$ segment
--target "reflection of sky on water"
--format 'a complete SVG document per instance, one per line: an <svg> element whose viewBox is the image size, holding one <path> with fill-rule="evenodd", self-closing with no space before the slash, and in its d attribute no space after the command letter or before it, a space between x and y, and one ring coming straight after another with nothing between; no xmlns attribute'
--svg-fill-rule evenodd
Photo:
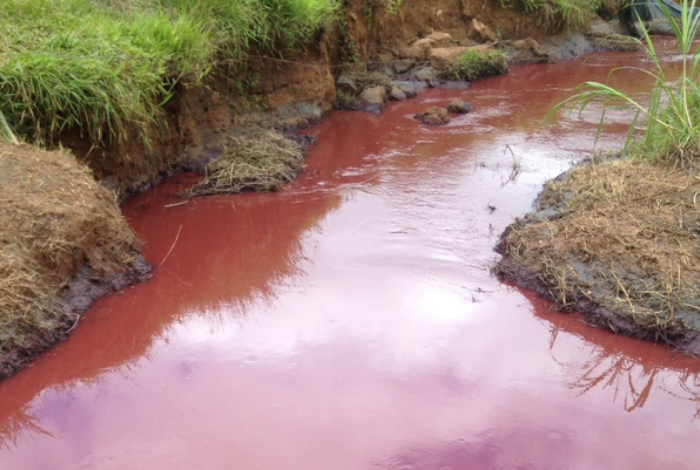
<svg viewBox="0 0 700 470"><path fill-rule="evenodd" d="M700 431L697 364L691 360L671 359L665 350L589 328L576 317L550 313L542 303L500 283L489 274L496 238L514 217L527 212L544 179L551 178L589 151L597 120L561 117L543 131L541 118L585 72L603 73L611 55L549 67L530 67L464 92L475 103L475 112L442 129L421 128L410 117L420 106L448 101L454 92L433 91L420 100L392 106L382 119L343 112L313 130L322 140L310 159L307 174L297 186L279 195L216 199L164 210L165 197L155 195L141 214L135 208L129 216L146 239L149 258L159 261L165 258L181 226L183 234L155 279L95 308L73 338L22 375L0 386L1 468L35 469L200 468L368 469L516 468L557 469L691 469L699 461L693 453ZM620 136L607 135L604 144L620 143ZM522 172L510 180L516 159Z"/></svg>

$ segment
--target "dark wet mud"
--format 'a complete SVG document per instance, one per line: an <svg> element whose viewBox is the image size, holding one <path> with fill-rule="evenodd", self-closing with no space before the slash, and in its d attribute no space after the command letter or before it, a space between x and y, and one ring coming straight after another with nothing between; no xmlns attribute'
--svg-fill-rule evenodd
<svg viewBox="0 0 700 470"><path fill-rule="evenodd" d="M566 116L544 129L541 119L582 78L603 80L612 67L641 60L634 55L604 54L556 65L516 67L510 75L480 82L465 91L436 90L424 93L417 100L391 105L382 117L340 111L310 131L319 143L311 149L307 171L296 184L278 194L208 198L181 204L176 196L193 178L183 174L128 202L124 212L145 243L146 258L157 268L151 281L97 302L70 339L0 386L0 467L4 470L111 469L336 469L532 469L691 470L700 469L700 362L648 343L621 337L587 326L581 316L557 314L534 295L500 283L489 272L498 255L492 250L505 226L529 210L544 181L559 174L590 151L598 120L594 113L582 121ZM459 96L474 104L474 112L439 128L422 126L411 117L432 106L444 106ZM620 143L628 116L619 113L605 144ZM642 91L649 85L619 76L629 89Z"/></svg>

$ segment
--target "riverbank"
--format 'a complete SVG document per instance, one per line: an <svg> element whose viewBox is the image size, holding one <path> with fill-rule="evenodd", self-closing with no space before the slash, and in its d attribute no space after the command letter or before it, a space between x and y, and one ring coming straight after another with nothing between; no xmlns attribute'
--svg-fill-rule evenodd
<svg viewBox="0 0 700 470"><path fill-rule="evenodd" d="M496 274L515 283L535 289L565 309L585 312L592 321L617 333L654 341L700 356L700 212L698 208L699 180L700 113L696 105L700 98L700 76L694 62L698 24L692 19L696 2L682 1L680 7L670 3L663 16L676 35L671 43L653 40L644 25L640 25L649 65L646 69L632 68L627 72L653 80L653 88L642 98L611 82L613 72L606 82L589 81L577 87L577 92L556 106L553 111L569 108L582 114L593 106L601 116L597 136L603 131L607 113L624 109L635 113L628 125L626 142L619 158L594 161L569 171L555 180L548 182L538 200L535 211L511 226L504 235L499 249L505 258L495 267ZM649 28L659 27L653 21ZM679 12L671 14L671 7Z"/></svg>
<svg viewBox="0 0 700 470"><path fill-rule="evenodd" d="M512 67L511 73L475 83L466 91L431 89L412 100L390 104L381 118L358 112L336 112L307 131L318 143L309 149L304 173L281 193L201 198L184 205L178 196L197 176L181 174L126 202L122 212L143 242L144 256L156 269L149 281L97 301L69 338L0 386L0 468L46 470L61 468L171 470L180 466L213 470L271 468L329 469L339 467L392 470L411 465L427 470L465 467L495 469L512 464L527 468L583 470L694 469L697 457L700 362L654 345L587 326L580 315L552 312L549 302L500 282L489 273L498 236L514 217L526 213L544 181L559 174L590 148L596 124L565 116L548 128L541 125L545 115L582 76L603 81L611 68L638 64L639 54L602 53L563 63ZM425 127L411 117L432 106L445 107L458 96L472 103L474 110L441 127ZM624 139L624 128L613 138L602 136L611 147ZM514 159L522 169L515 180L509 180Z"/></svg>
<svg viewBox="0 0 700 470"><path fill-rule="evenodd" d="M81 314L98 298L146 278L149 270L141 255L138 241L123 217L114 195L97 183L87 169L76 165L73 157L62 152L49 152L25 145L11 145L0 142L0 286L0 379L13 374L54 343L65 338L76 326Z"/></svg>
<svg viewBox="0 0 700 470"><path fill-rule="evenodd" d="M329 0L294 2L271 1L265 17L254 10L241 14L247 2L207 3L171 1L159 6L146 0L118 9L110 2L89 4L67 0L57 9L52 3L13 0L16 8L3 11L8 39L0 61L1 111L6 121L2 131L16 139L66 151L50 154L64 163L62 184L47 193L43 180L27 178L28 186L3 188L15 199L36 194L46 203L59 200L66 223L52 228L52 236L71 240L71 267L45 276L56 264L38 265L28 274L38 290L19 297L23 302L45 305L35 311L50 318L55 328L40 326L42 320L26 324L30 341L8 326L2 376L7 376L76 327L80 315L96 297L144 278L147 269L140 260L133 232L118 214L116 202L151 187L166 176L188 168L219 179L203 186L201 194L241 192L253 189L274 190L293 180L303 167L302 154L309 141L290 139L289 132L319 121L340 103L342 93L368 112L382 112L391 97L410 97L425 87L469 86L463 79L476 80L482 74L455 76L453 64L465 56L495 55L511 63L548 62L611 47L598 39L619 33L618 25L600 20L590 35L575 33L572 28L586 28L586 23L571 23L563 14L504 6L494 0L426 3L415 0L388 4L351 1L341 5ZM100 206L90 208L94 217L114 216L103 233L89 225L70 222L81 218L85 209L60 191L74 187L116 194L109 202L99 195ZM26 244L47 247L43 225L30 223L31 229L8 235L8 245L13 252L23 251ZM34 148L25 145L2 148L2 160L36 161ZM16 322L22 319L20 307L8 303L2 314ZM43 222L46 211L37 204L27 218ZM7 269L2 276L12 290L21 287ZM103 241L119 231L122 249ZM277 160L258 158L272 148L279 149ZM77 227L91 235L81 237L73 232ZM251 28L256 22L266 25L260 32ZM254 146L264 134L268 145ZM374 101L361 104L363 96L372 96ZM53 254L28 254L29 259ZM108 263L106 268L92 261L96 259Z"/></svg>

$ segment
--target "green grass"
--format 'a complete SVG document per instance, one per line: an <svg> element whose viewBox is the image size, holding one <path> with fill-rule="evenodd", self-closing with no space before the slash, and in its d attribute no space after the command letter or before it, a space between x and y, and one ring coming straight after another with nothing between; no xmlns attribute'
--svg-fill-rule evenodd
<svg viewBox="0 0 700 470"><path fill-rule="evenodd" d="M546 27L549 29L560 29L579 30L588 24L591 18L596 12L605 2L602 0L499 0L501 5L505 7L520 7L526 12L537 12L541 14Z"/></svg>
<svg viewBox="0 0 700 470"><path fill-rule="evenodd" d="M478 79L506 73L508 69L506 57L502 52L495 50L484 50L470 49L458 57L448 72L449 78L471 82Z"/></svg>
<svg viewBox="0 0 700 470"><path fill-rule="evenodd" d="M337 0L8 0L0 11L0 110L10 128L26 140L49 144L67 130L78 129L95 144L108 145L122 142L135 134L145 138L162 123L163 106L171 99L175 84L181 81L197 82L221 61L232 60L235 65L255 43L263 53L286 51L309 42L325 24L333 19L340 4Z"/></svg>
<svg viewBox="0 0 700 470"><path fill-rule="evenodd" d="M586 82L578 87L579 92L556 106L552 112L565 108L578 109L580 113L593 103L601 104L604 110L601 117L601 129L605 119L605 110L624 107L634 110L636 114L630 125L625 150L635 156L654 161L665 161L675 165L698 168L700 137L700 45L694 41L700 31L700 16L695 16L691 13L696 6L697 0L681 0L682 16L680 23L666 10L666 16L674 31L681 56L681 76L674 80L668 78L652 39L642 25L644 46L653 66L650 70L634 67L630 69L652 77L655 83L648 103L640 101L625 93L606 84L595 82ZM644 125L639 128L640 118Z"/></svg>
<svg viewBox="0 0 700 470"><path fill-rule="evenodd" d="M19 143L15 135L13 129L9 125L4 115L0 111L0 141L16 144Z"/></svg>

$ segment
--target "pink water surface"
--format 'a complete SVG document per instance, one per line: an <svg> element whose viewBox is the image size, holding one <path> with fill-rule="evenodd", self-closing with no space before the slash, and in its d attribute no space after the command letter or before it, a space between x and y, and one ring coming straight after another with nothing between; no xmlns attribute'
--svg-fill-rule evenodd
<svg viewBox="0 0 700 470"><path fill-rule="evenodd" d="M542 124L545 113L583 79L603 80L613 66L641 61L634 55L604 54L555 65L515 67L510 75L479 82L466 91L432 90L409 102L391 105L382 117L340 111L307 132L317 138L301 180L283 192L202 199L178 206L176 194L193 176L179 176L128 202L123 211L145 243L145 255L157 269L151 281L97 302L70 339L39 359L33 366L0 385L0 470L185 470L459 470L700 470L700 362L651 344L619 337L586 325L582 316L558 314L531 294L500 283L489 274L499 233L516 217L528 211L542 184L590 152L599 118L595 111ZM426 128L412 119L413 114L459 96L471 101L476 111L443 128ZM602 144L619 144L629 114L613 112L611 132ZM649 86L627 71L616 82L637 93ZM514 162L522 169L513 181Z"/></svg>

